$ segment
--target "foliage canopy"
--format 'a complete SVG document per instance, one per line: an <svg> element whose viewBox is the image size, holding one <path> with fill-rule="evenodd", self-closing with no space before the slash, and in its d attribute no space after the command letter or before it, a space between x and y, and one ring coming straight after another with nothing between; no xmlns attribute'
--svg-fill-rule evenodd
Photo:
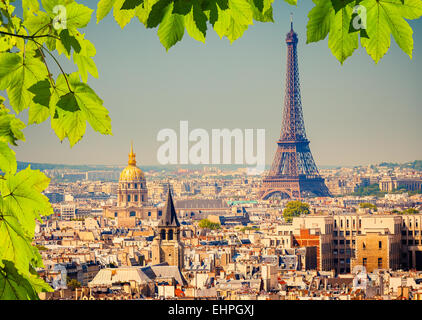
<svg viewBox="0 0 422 320"><path fill-rule="evenodd" d="M289 201L283 211L283 216L286 222L291 222L293 218L304 214L306 215L310 213L309 207L310 208L309 204L301 202L302 201Z"/></svg>
<svg viewBox="0 0 422 320"><path fill-rule="evenodd" d="M222 228L221 227L219 223L217 223L211 222L210 220L206 219L201 219L198 225L201 228L205 228L214 230Z"/></svg>

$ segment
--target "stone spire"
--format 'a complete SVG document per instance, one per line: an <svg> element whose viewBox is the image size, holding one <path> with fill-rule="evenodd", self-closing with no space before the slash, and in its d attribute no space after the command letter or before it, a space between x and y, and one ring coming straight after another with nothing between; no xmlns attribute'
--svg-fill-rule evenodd
<svg viewBox="0 0 422 320"><path fill-rule="evenodd" d="M179 220L178 222L177 216L172 197L170 188L169 184L168 191L168 196L167 200L162 216L158 225L160 227L165 227L169 226L174 227L179 227L180 225Z"/></svg>

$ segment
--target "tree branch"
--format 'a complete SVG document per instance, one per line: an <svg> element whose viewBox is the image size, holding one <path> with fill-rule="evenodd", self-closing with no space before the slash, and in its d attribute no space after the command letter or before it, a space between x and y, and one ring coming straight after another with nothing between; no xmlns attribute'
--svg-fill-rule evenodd
<svg viewBox="0 0 422 320"><path fill-rule="evenodd" d="M47 63L45 57L44 53L42 49L38 43L36 42L35 42L41 55L43 61L46 67L48 74L48 75L52 88L55 89L55 85L53 80Z"/></svg>
<svg viewBox="0 0 422 320"><path fill-rule="evenodd" d="M64 76L69 90L72 94L73 92L68 81L67 75L66 74L58 61L54 56L49 50L45 50L45 49L41 44L36 41L37 40L32 39L40 48L43 52L44 50L48 53L56 63L61 71L61 72Z"/></svg>
<svg viewBox="0 0 422 320"><path fill-rule="evenodd" d="M32 37L34 37L41 31L48 26L52 25L51 24L51 22L46 25L42 27L33 34Z"/></svg>
<svg viewBox="0 0 422 320"><path fill-rule="evenodd" d="M57 37L52 35L36 35L28 36L16 34L11 33L2 31L0 31L0 34L12 36L21 38L29 40L33 40L37 38L51 37L56 39L59 40L61 40Z"/></svg>

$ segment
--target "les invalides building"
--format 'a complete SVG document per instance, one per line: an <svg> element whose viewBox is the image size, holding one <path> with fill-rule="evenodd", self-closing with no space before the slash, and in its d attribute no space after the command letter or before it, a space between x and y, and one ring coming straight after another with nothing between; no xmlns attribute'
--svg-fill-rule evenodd
<svg viewBox="0 0 422 320"><path fill-rule="evenodd" d="M103 213L104 217L116 219L118 227L134 227L139 224L140 220L150 219L153 220L157 220L161 218L163 209L148 205L148 193L145 176L142 170L136 166L136 155L133 151L133 145L131 145L131 149L129 155L128 165L120 174L117 198L117 205L108 205L103 207Z"/></svg>

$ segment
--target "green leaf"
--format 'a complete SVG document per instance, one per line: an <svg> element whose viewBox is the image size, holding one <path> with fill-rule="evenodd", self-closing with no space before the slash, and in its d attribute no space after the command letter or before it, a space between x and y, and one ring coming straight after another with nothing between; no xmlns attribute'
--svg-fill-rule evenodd
<svg viewBox="0 0 422 320"><path fill-rule="evenodd" d="M0 300L35 300L39 299L37 293L33 287L30 281L17 270L12 262L6 260L0 261Z"/></svg>
<svg viewBox="0 0 422 320"><path fill-rule="evenodd" d="M252 3L260 13L261 12L264 10L264 1L262 0L252 0Z"/></svg>
<svg viewBox="0 0 422 320"><path fill-rule="evenodd" d="M135 15L135 11L134 9L130 10L121 10L123 3L126 0L116 0L114 4L113 14L116 21L122 29L130 22Z"/></svg>
<svg viewBox="0 0 422 320"><path fill-rule="evenodd" d="M411 20L420 18L422 15L422 1L418 0L407 0L402 2L392 1L388 5L392 7L396 7L397 12L401 12L400 13L403 17L403 18Z"/></svg>
<svg viewBox="0 0 422 320"><path fill-rule="evenodd" d="M168 0L159 0L152 4L147 20L146 28L154 28L158 26L162 21L164 19L165 13L169 10L167 10L172 1Z"/></svg>
<svg viewBox="0 0 422 320"><path fill-rule="evenodd" d="M242 0L229 0L229 4L230 12L232 19L237 23L235 24L244 25L249 25L253 24L253 15L250 3L248 1Z"/></svg>
<svg viewBox="0 0 422 320"><path fill-rule="evenodd" d="M65 116L61 115L62 112L58 110L56 110L55 116L51 118L51 126L57 136L60 140L62 142L68 135L68 134L62 124L63 118ZM80 137L77 141L72 144L73 143L70 143L71 147L78 141L79 141ZM83 135L82 133L81 138Z"/></svg>
<svg viewBox="0 0 422 320"><path fill-rule="evenodd" d="M360 35L362 45L373 59L377 63L386 53L390 47L392 34L399 47L412 58L413 45L412 30L405 19L416 19L421 17L422 13L422 1L418 0L358 0L354 1L348 0L333 0L329 1L321 0L313 0L316 5L309 13L309 19L307 27L307 43L319 41L326 38L329 33L329 47L338 60L342 63L351 55L358 46L358 39ZM355 4L361 5L364 10L360 9L359 14L353 10ZM359 28L355 28L355 22L359 22ZM366 21L366 29L360 26L365 26ZM364 15L366 12L366 20Z"/></svg>
<svg viewBox="0 0 422 320"><path fill-rule="evenodd" d="M353 10L352 4L344 3L348 1L338 1L314 0L315 6L308 14L307 35L307 43L316 42L325 39L329 33L328 45L335 57L343 64L346 59L358 48L358 42L359 36L356 32L350 33L349 31ZM333 2L337 4L337 13L333 6Z"/></svg>
<svg viewBox="0 0 422 320"><path fill-rule="evenodd" d="M26 234L31 238L34 236L35 223L35 219L39 219L39 217L51 214L53 211L47 197L40 193L42 191L47 187L50 180L44 174L37 170L31 170L29 166L25 170L19 171L16 175L6 174L2 180L0 180L0 192L3 198L4 206L7 212L18 220Z"/></svg>
<svg viewBox="0 0 422 320"><path fill-rule="evenodd" d="M229 29L228 27L227 37L230 41L232 44L235 40L239 39L248 28L248 25L238 23L238 21L232 18L230 24Z"/></svg>
<svg viewBox="0 0 422 320"><path fill-rule="evenodd" d="M26 126L21 120L16 118L14 114L9 114L9 110L4 107L1 104L0 109L0 141L6 142L16 146L16 141L21 140L26 141L22 131Z"/></svg>
<svg viewBox="0 0 422 320"><path fill-rule="evenodd" d="M207 28L207 18L206 16L197 5L194 5L189 13L184 18L184 24L189 35L196 40L205 43L206 32Z"/></svg>
<svg viewBox="0 0 422 320"><path fill-rule="evenodd" d="M6 52L4 53L0 53L0 90L5 90L10 87L13 82L15 73L21 68L22 62L22 58L16 53L10 53Z"/></svg>
<svg viewBox="0 0 422 320"><path fill-rule="evenodd" d="M326 38L330 30L332 21L334 20L335 13L332 6L331 2L329 1L314 0L316 7L312 8L308 15L309 20L307 26L307 43L316 42L322 40Z"/></svg>
<svg viewBox="0 0 422 320"><path fill-rule="evenodd" d="M139 21L145 25L146 28L148 26L147 22L151 12L153 5L159 1L160 0L144 0L142 5L138 6L135 10L135 15L138 17Z"/></svg>
<svg viewBox="0 0 422 320"><path fill-rule="evenodd" d="M60 97L59 101L57 103L57 107L61 108L61 109L66 111L73 112L80 111L80 109L74 93L73 93L70 92L65 95Z"/></svg>
<svg viewBox="0 0 422 320"><path fill-rule="evenodd" d="M9 147L7 143L3 141L0 141L0 171L4 172L5 173L10 173L14 174L16 172L17 168L17 164L15 154L15 152L10 148Z"/></svg>
<svg viewBox="0 0 422 320"><path fill-rule="evenodd" d="M201 3L195 2L192 0L174 0L172 13L174 14L176 13L185 16L190 12L194 4L199 7Z"/></svg>
<svg viewBox="0 0 422 320"><path fill-rule="evenodd" d="M70 30L70 33L74 33L77 29L86 27L90 21L93 10L86 6L73 1L61 0L41 0L43 7L52 19L56 18L59 15L63 15L64 18L62 22L62 26ZM60 6L64 6L65 10L62 13Z"/></svg>
<svg viewBox="0 0 422 320"><path fill-rule="evenodd" d="M28 124L35 124L33 123L39 124L43 122L49 118L50 114L49 110L47 107L37 104L35 104L30 107L29 112Z"/></svg>
<svg viewBox="0 0 422 320"><path fill-rule="evenodd" d="M45 66L40 59L36 58L26 58L24 62L23 60L21 66L14 75L14 76L12 85L7 89L7 91L9 98L10 104L17 113L18 113L27 108L31 105L32 101L33 94L28 90L32 85L44 79L47 75L47 71Z"/></svg>
<svg viewBox="0 0 422 320"><path fill-rule="evenodd" d="M112 134L111 127L111 120L108 114L108 110L103 106L103 102L87 84L81 82L77 73L73 73L67 77L73 91L63 95L57 94L52 94L51 103L57 107L55 116L52 119L52 127L61 141L67 137L71 146L78 142L85 133L86 127L86 121L88 121L94 130L103 134ZM56 82L56 88L60 92L64 92L66 86L64 77L60 76Z"/></svg>
<svg viewBox="0 0 422 320"><path fill-rule="evenodd" d="M35 270L31 275L27 277L30 282L32 287L37 293L42 292L54 292L54 289L49 286L44 280L40 278L36 272ZM34 249L38 251L37 248L33 247Z"/></svg>
<svg viewBox="0 0 422 320"><path fill-rule="evenodd" d="M390 47L391 41L391 31L384 15L384 11L379 8L376 4L371 6L373 7L368 7L367 16L368 20L367 31L369 39L361 38L361 43L368 53L376 63L384 56Z"/></svg>
<svg viewBox="0 0 422 320"><path fill-rule="evenodd" d="M86 129L86 119L83 115L81 111L72 112L58 111L59 117L52 119L52 127L55 131L60 140L62 140L66 137L68 138L70 146L73 147L76 143L80 141L85 133Z"/></svg>
<svg viewBox="0 0 422 320"><path fill-rule="evenodd" d="M184 17L181 15L172 13L173 9L173 3L166 8L165 12L164 17L158 29L157 33L162 44L167 50L174 45L183 38L184 32Z"/></svg>
<svg viewBox="0 0 422 320"><path fill-rule="evenodd" d="M60 32L60 41L62 45L65 48L68 58L70 55L72 47L76 53L80 53L81 51L81 45L78 41L75 36L70 35L68 29L65 29ZM61 49L59 52L60 53Z"/></svg>
<svg viewBox="0 0 422 320"><path fill-rule="evenodd" d="M7 260L13 262L15 266L21 273L26 274L28 273L32 260L40 259L34 252L31 243L32 239L25 234L17 218L5 212L0 214L0 260Z"/></svg>
<svg viewBox="0 0 422 320"><path fill-rule="evenodd" d="M51 124L52 128L61 141L62 141L68 136L68 132L63 128L62 121L64 117L68 115L71 116L75 111L79 110L79 107L74 105L74 100L76 104L76 100L73 95L68 89L65 77L61 74L58 78L56 82L55 86L51 91L50 106L50 110L54 110L54 113L51 119ZM76 142L71 143L71 146L78 141L83 135L85 130Z"/></svg>
<svg viewBox="0 0 422 320"><path fill-rule="evenodd" d="M66 9L67 19L66 21L68 30L69 29L74 29L83 28L87 26L91 19L91 16L93 12L93 10L86 6L75 2L73 2L67 5L66 4Z"/></svg>
<svg viewBox="0 0 422 320"><path fill-rule="evenodd" d="M17 44L17 40L16 37L11 36L7 35L2 35L0 38L0 52L5 52L10 50ZM4 32L8 32L9 30L6 28L2 26L0 26L0 31Z"/></svg>
<svg viewBox="0 0 422 320"><path fill-rule="evenodd" d="M28 89L30 92L34 94L33 101L35 104L39 104L46 107L49 107L50 97L51 97L50 88L51 88L49 80L45 79L36 83Z"/></svg>
<svg viewBox="0 0 422 320"><path fill-rule="evenodd" d="M332 52L335 57L343 64L346 59L353 54L353 53L358 47L358 43L359 35L356 33L349 33L349 27L351 19L353 9L348 5L343 8L336 13L333 20L331 22L328 45Z"/></svg>
<svg viewBox="0 0 422 320"><path fill-rule="evenodd" d="M361 3L367 8L367 32L369 39L361 38L361 44L376 63L385 55L389 48L391 43L391 33L399 46L412 59L413 43L412 30L404 18L419 18L422 13L422 1L406 1L402 5L400 0L378 0L366 0Z"/></svg>
<svg viewBox="0 0 422 320"><path fill-rule="evenodd" d="M39 4L38 0L22 0L23 16L25 22L33 13L38 12L39 12Z"/></svg>
<svg viewBox="0 0 422 320"><path fill-rule="evenodd" d="M352 3L356 1L357 0L331 0L332 5L336 13L341 10L344 9L347 5Z"/></svg>
<svg viewBox="0 0 422 320"><path fill-rule="evenodd" d="M94 130L103 134L111 134L111 120L108 114L108 110L103 106L103 102L96 94L87 84L80 82L75 73L70 76L70 81L73 88L74 94L77 101L78 105L85 117L88 121Z"/></svg>
<svg viewBox="0 0 422 320"><path fill-rule="evenodd" d="M29 53L27 53L26 58L23 58L22 54L6 53L0 53L0 90L4 90L7 89L10 103L14 110L18 113L31 105L33 94L27 89L37 82L42 80L47 77L47 70L44 64L39 58L31 57Z"/></svg>
<svg viewBox="0 0 422 320"><path fill-rule="evenodd" d="M121 8L123 10L135 9L135 8L143 3L143 0L125 0Z"/></svg>
<svg viewBox="0 0 422 320"><path fill-rule="evenodd" d="M36 14L38 15L32 15L34 14L29 15L23 22L24 26L28 29L30 35L37 33L38 31L37 35L44 35L48 34L49 30L49 28L45 26L51 23L52 19L50 17L47 13L41 11L37 11Z"/></svg>
<svg viewBox="0 0 422 320"><path fill-rule="evenodd" d="M249 0L249 2L252 8L253 12L253 19L257 21L264 22L274 22L273 17L273 15L272 4L274 0Z"/></svg>
<svg viewBox="0 0 422 320"><path fill-rule="evenodd" d="M218 18L215 22L214 25L214 29L219 36L221 38L227 35L228 34L228 30L230 26L231 22L230 10L222 10L217 4L217 14Z"/></svg>
<svg viewBox="0 0 422 320"><path fill-rule="evenodd" d="M49 117L52 112L49 108L50 104L51 92L50 93L51 88L50 83L46 78L46 80L40 81L33 85L28 90L34 94L32 100L33 102L29 110L29 115L28 124L38 123L42 123Z"/></svg>
<svg viewBox="0 0 422 320"><path fill-rule="evenodd" d="M101 0L98 2L97 9L96 17L97 19L97 24L105 17L107 16L113 7L116 0Z"/></svg>
<svg viewBox="0 0 422 320"><path fill-rule="evenodd" d="M41 3L43 8L47 13L52 14L55 7L61 5L66 5L67 0L41 0Z"/></svg>
<svg viewBox="0 0 422 320"><path fill-rule="evenodd" d="M78 36L78 41L81 45L81 48L80 52L74 52L73 57L74 61L78 66L79 70L79 74L81 75L83 81L87 83L88 77L89 72L93 77L97 78L99 77L97 68L95 63L92 57L96 56L96 50L94 45L88 40L84 38L85 34Z"/></svg>

